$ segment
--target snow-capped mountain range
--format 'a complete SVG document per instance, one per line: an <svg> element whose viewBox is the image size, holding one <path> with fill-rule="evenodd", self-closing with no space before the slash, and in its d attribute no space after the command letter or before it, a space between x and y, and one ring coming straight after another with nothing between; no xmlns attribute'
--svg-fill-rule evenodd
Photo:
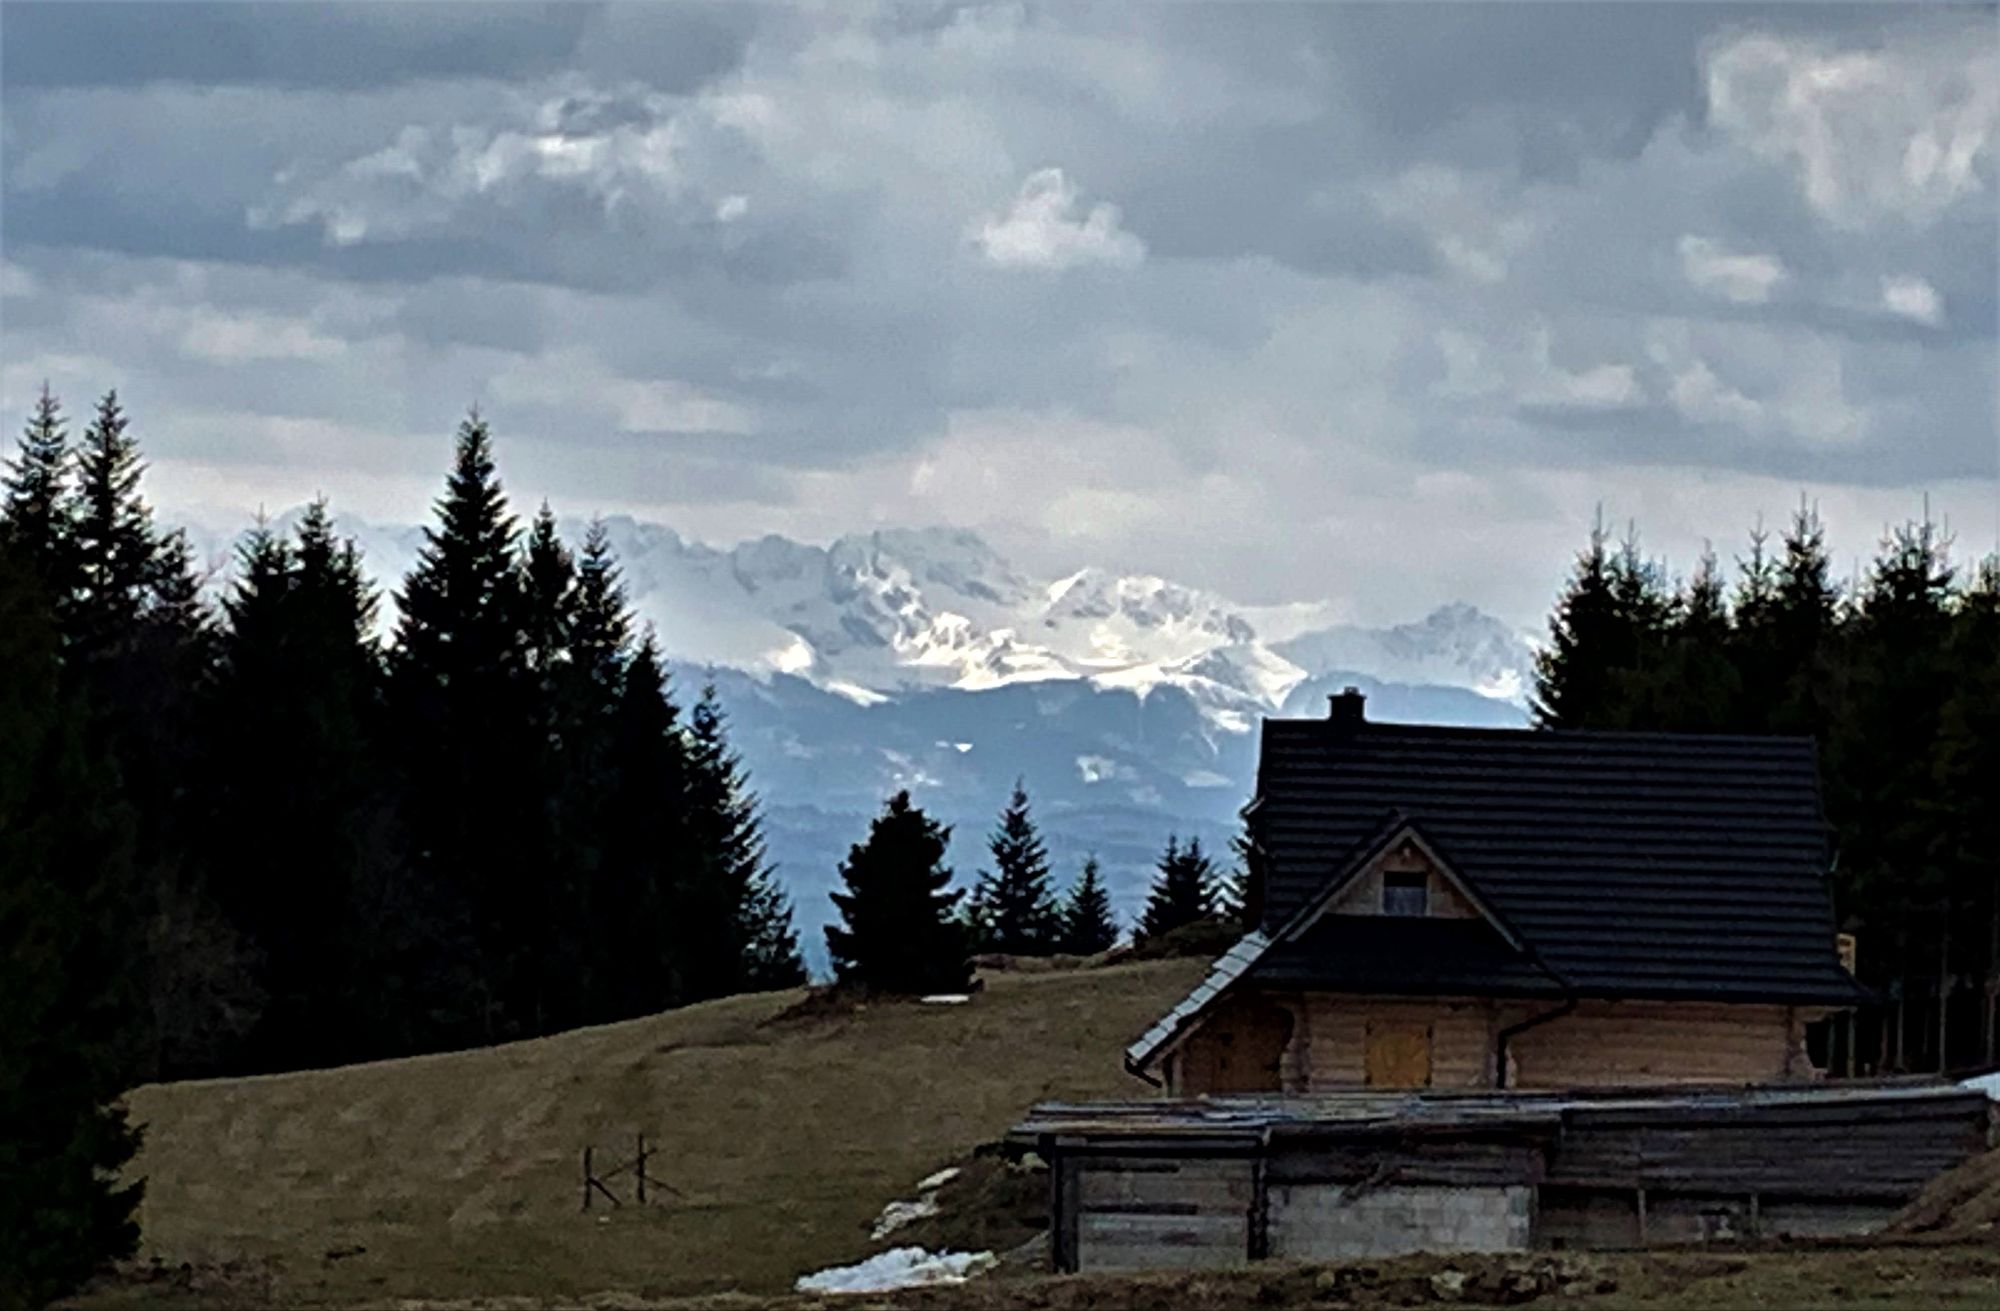
<svg viewBox="0 0 2000 1311"><path fill-rule="evenodd" d="M881 530L815 546L772 535L724 549L686 540L665 526L618 518L605 521L636 615L654 627L683 695L703 681L717 684L736 745L763 800L769 847L794 895L808 958L818 960L836 865L888 793L904 787L959 832L951 858L967 882L981 865L982 837L1016 777L1026 781L1061 882L1088 853L1099 857L1121 914L1136 911L1166 835L1197 836L1222 863L1253 781L1259 717L1325 714L1325 696L1350 683L1363 687L1374 719L1509 726L1524 724L1534 651L1526 635L1468 604L1455 603L1393 628L1328 623L1325 604L1249 607L1166 579L1085 568L1051 579L1026 574L972 533L954 529ZM392 624L393 593L423 547L422 529L342 519L384 594L384 629ZM225 583L232 537L190 530L198 553ZM563 523L565 538L580 542L583 524Z"/></svg>
<svg viewBox="0 0 2000 1311"><path fill-rule="evenodd" d="M971 532L953 529L895 529L845 536L824 547L771 535L724 549L686 540L669 528L620 517L606 522L636 612L653 625L668 656L682 663L725 666L759 675L788 674L864 705L920 689L975 691L1044 680L1078 680L1143 696L1165 685L1183 690L1221 732L1248 732L1257 715L1283 711L1299 688L1336 673L1407 684L1463 688L1500 701L1519 703L1531 677L1533 649L1524 635L1466 603L1449 604L1414 622L1383 628L1310 623L1325 607L1309 604L1258 610L1156 576L1117 575L1089 566L1055 579L1029 577ZM421 529L344 522L341 529L357 538L372 573L390 593L421 547ZM581 537L581 524L564 525L571 541Z"/></svg>

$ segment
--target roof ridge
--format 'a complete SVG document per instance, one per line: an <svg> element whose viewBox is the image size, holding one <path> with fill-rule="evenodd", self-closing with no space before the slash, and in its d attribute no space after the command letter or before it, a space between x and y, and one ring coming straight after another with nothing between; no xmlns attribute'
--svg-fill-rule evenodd
<svg viewBox="0 0 2000 1311"><path fill-rule="evenodd" d="M1433 724L1369 720L1357 726L1338 727L1323 717L1289 716L1263 716L1265 728L1314 729L1342 738L1400 735L1479 738L1510 738L1525 741L1561 742L1578 740L1701 743L1817 744L1817 738L1805 733L1750 733L1661 730L1581 728L1511 727Z"/></svg>

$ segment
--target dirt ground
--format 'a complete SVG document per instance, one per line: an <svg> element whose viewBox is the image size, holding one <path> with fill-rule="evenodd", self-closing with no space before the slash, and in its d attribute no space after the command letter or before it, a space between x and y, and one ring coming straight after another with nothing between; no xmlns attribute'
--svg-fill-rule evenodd
<svg viewBox="0 0 2000 1311"><path fill-rule="evenodd" d="M737 1311L757 1306L792 1311L1214 1311L1267 1307L1273 1311L1374 1311L1418 1307L1542 1307L1563 1311L1714 1311L1789 1308L1870 1308L1886 1311L1989 1311L2000 1306L2000 1245L1981 1243L1893 1243L1752 1250L1397 1259L1319 1267L1266 1266L1250 1270L1189 1275L987 1278L956 1286L822 1297L738 1294L689 1298L656 1298L616 1291L556 1300L500 1296L458 1300L396 1299L360 1302L405 1311ZM251 1270L163 1271L150 1278L125 1281L92 1304L159 1311L169 1308L274 1306Z"/></svg>

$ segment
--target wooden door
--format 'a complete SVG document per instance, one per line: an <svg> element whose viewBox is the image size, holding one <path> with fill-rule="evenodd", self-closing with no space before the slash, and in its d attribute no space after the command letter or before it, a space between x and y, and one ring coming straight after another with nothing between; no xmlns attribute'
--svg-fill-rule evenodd
<svg viewBox="0 0 2000 1311"><path fill-rule="evenodd" d="M1367 1086L1389 1088L1420 1088L1430 1086L1432 1073L1432 1025L1401 1021L1371 1021L1366 1025L1365 1077Z"/></svg>

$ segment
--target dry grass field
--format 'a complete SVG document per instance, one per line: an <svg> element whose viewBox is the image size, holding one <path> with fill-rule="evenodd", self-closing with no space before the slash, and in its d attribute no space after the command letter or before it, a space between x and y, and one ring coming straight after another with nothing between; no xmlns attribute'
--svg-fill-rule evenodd
<svg viewBox="0 0 2000 1311"><path fill-rule="evenodd" d="M996 1138L1037 1098L1133 1093L1117 1051L1203 972L1199 961L1166 960L1081 971L996 975L968 1005L879 1004L848 1010L800 1006L800 992L729 999L655 1017L484 1050L292 1075L143 1087L131 1099L148 1137L135 1169L148 1179L141 1261L78 1300L85 1311L328 1306L520 1311L547 1306L609 1310L827 1306L787 1294L798 1273L866 1256L873 1218L923 1176ZM838 1306L930 1311L1210 1311L1249 1306L1298 1309L1543 1304L1586 1311L1747 1307L2000 1308L2000 1242L1992 1203L1994 1158L1945 1181L1912 1214L1934 1232L1878 1244L1729 1251L1411 1259L1320 1269L1272 1267L1193 1278L990 1277L967 1285L838 1300ZM587 1143L622 1161L639 1131L659 1146L653 1172L678 1191L650 1207L627 1205L580 1211L580 1152ZM992 1186L988 1214L920 1221L894 1241L965 1245L1019 1241L1025 1201L984 1163L963 1176L963 1198Z"/></svg>
<svg viewBox="0 0 2000 1311"><path fill-rule="evenodd" d="M496 1048L314 1072L141 1087L130 1100L147 1138L134 1168L147 1179L141 1260L166 1268L157 1281L115 1283L85 1299L85 1305L147 1302L319 1304L501 1296L538 1300L616 1289L651 1298L732 1289L764 1294L787 1290L798 1273L866 1256L871 1220L923 1176L1002 1134L1028 1105L1041 1097L1106 1095L1140 1088L1119 1066L1120 1049L1199 977L1202 962L1170 959L1074 973L997 974L968 1005L893 1003L787 1017L802 993L762 994ZM580 1212L580 1154L586 1143L623 1160L640 1131L660 1150L649 1171L679 1191L651 1208L621 1207Z"/></svg>

